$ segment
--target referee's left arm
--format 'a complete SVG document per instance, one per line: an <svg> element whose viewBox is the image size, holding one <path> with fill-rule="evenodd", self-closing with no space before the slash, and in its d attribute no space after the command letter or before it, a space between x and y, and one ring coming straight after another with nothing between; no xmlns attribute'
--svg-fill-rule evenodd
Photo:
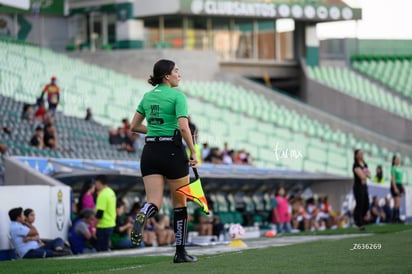
<svg viewBox="0 0 412 274"><path fill-rule="evenodd" d="M133 132L137 132L145 134L147 133L147 128L146 126L142 124L145 118L141 113L137 112L136 112L131 122L131 131Z"/></svg>

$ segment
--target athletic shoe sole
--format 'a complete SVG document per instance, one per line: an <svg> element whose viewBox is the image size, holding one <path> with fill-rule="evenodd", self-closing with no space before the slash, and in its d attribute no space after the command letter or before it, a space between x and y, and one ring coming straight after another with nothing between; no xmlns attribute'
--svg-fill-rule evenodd
<svg viewBox="0 0 412 274"><path fill-rule="evenodd" d="M142 239L142 233L146 219L146 216L142 213L140 213L136 215L136 217L131 234L131 241L133 246L136 247L140 246Z"/></svg>

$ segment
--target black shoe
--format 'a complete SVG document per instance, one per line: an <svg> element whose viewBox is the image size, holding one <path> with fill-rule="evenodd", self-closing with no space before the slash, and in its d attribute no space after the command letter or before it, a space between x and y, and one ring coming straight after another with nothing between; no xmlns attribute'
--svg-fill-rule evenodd
<svg viewBox="0 0 412 274"><path fill-rule="evenodd" d="M360 229L358 230L362 231L366 231L366 227L364 226L362 226L358 228Z"/></svg>
<svg viewBox="0 0 412 274"><path fill-rule="evenodd" d="M142 213L138 213L140 214L137 214L131 234L131 238L132 246L136 247L140 246L142 239L142 234L144 226L146 219L146 215Z"/></svg>
<svg viewBox="0 0 412 274"><path fill-rule="evenodd" d="M185 252L183 253L177 253L175 254L173 262L176 263L189 263L196 262L198 261L197 257L189 255Z"/></svg>

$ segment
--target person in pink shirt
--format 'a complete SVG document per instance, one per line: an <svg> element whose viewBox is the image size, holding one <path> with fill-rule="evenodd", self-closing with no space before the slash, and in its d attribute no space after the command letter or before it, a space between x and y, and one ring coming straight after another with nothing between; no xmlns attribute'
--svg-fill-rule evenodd
<svg viewBox="0 0 412 274"><path fill-rule="evenodd" d="M83 209L91 209L95 210L96 205L95 204L95 200L94 196L96 188L94 183L92 180L88 180L84 182L84 183L81 190L78 203L78 212L79 212ZM92 235L94 235L95 231L95 227L96 223L95 222L91 222L89 226L89 230Z"/></svg>
<svg viewBox="0 0 412 274"><path fill-rule="evenodd" d="M277 229L277 233L290 233L291 231L291 219L290 208L289 204L284 187L279 187L276 192L275 197L272 202L272 222L276 224Z"/></svg>

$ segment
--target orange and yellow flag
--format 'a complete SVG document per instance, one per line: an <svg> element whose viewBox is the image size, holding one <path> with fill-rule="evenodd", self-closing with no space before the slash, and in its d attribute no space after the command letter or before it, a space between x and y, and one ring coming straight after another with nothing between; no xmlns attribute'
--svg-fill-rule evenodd
<svg viewBox="0 0 412 274"><path fill-rule="evenodd" d="M197 203L202 209L206 214L209 214L209 210L208 205L202 186L201 181L197 173L197 169L193 169L196 177L195 181L191 182L190 183L179 188L176 191L180 193L185 195L188 199Z"/></svg>

